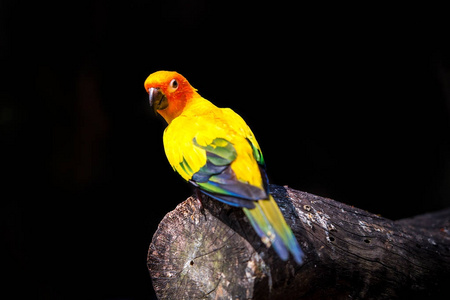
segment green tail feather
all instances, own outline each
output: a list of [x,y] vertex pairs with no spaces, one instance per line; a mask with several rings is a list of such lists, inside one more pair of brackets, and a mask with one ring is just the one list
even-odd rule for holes
[[255,203],[255,209],[242,208],[257,233],[268,247],[273,246],[275,250],[282,260],[287,260],[290,251],[298,265],[302,263],[303,253],[297,241],[290,228],[287,224],[273,197],[272,196],[267,200],[260,200]]

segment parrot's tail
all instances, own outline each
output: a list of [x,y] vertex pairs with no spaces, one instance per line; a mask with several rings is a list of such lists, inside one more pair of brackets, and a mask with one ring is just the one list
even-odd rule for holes
[[290,228],[287,224],[273,197],[270,195],[268,200],[255,201],[255,208],[250,209],[246,208],[242,208],[250,221],[253,227],[262,240],[268,247],[273,246],[275,250],[282,260],[287,261],[290,251],[291,253],[298,264],[302,264],[303,253],[295,237]]

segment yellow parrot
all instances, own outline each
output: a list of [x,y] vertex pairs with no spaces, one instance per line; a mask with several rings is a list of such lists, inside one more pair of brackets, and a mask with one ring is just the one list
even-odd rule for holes
[[269,186],[262,152],[254,135],[244,120],[230,108],[219,108],[199,95],[186,79],[180,73],[169,71],[159,71],[150,75],[145,81],[144,86],[149,95],[150,104],[156,113],[160,114],[168,124],[164,132],[163,139],[164,147],[167,158],[174,170],[203,193],[215,199],[236,207],[241,207],[258,235],[268,247],[272,245],[279,256],[282,260],[288,260],[290,251],[298,265],[302,263],[303,253],[296,239],[273,198],[269,192]]

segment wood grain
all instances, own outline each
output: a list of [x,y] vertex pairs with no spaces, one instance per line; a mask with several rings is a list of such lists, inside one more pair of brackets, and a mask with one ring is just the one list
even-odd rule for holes
[[382,299],[443,299],[450,284],[450,209],[403,220],[393,221],[335,201],[285,187],[271,185],[271,192],[306,255],[304,262],[300,267],[292,259],[286,262],[280,260],[273,249],[265,247],[256,234],[241,210],[205,197],[203,201],[204,211],[199,211],[196,198],[190,197],[165,216],[155,233],[148,252],[148,266],[155,291],[160,299]]

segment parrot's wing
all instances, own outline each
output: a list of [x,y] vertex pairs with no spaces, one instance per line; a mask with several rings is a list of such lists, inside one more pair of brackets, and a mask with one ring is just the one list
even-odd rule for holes
[[[236,159],[238,154],[233,144],[223,138],[216,138],[209,144],[205,146],[199,145],[194,137],[193,142],[195,146],[205,150],[206,156],[206,164],[201,167],[192,177],[190,182],[201,189],[204,193],[227,204],[240,207],[253,208],[254,206],[253,201],[268,198],[268,192],[265,188],[261,188],[242,181],[238,180],[235,173],[231,167],[231,163]],[[265,171],[262,167],[260,169],[262,177],[266,179]]]
[[253,134],[242,118],[230,109],[217,109],[204,114],[198,112],[181,116],[172,121],[164,133],[164,148],[168,159],[173,168],[186,180],[190,182],[206,194],[230,205],[249,208],[254,208],[254,201],[269,198],[268,186],[263,157],[258,144]]
[[247,138],[247,142],[248,141],[252,148],[253,154],[253,156],[257,162],[259,167],[263,182],[265,191],[269,194],[269,182],[266,171],[266,167],[262,152],[252,133],[252,135],[248,137]]

